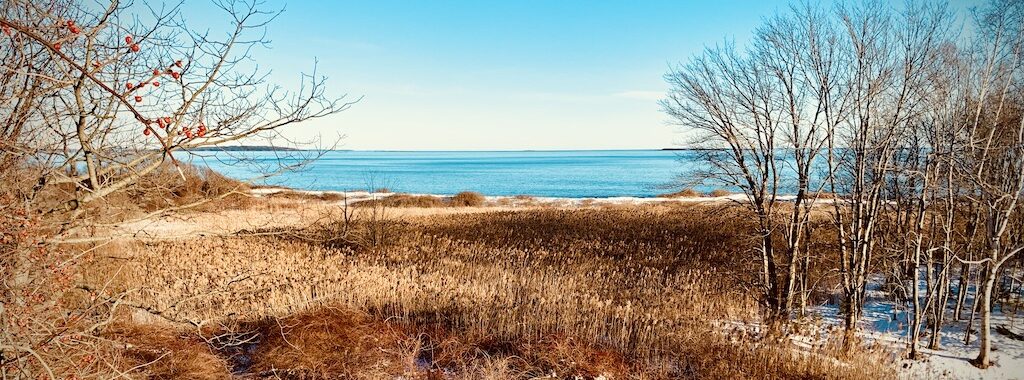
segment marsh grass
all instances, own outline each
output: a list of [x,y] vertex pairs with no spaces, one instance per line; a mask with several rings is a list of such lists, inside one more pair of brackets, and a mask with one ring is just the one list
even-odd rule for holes
[[686,188],[675,192],[663,194],[658,195],[658,197],[665,198],[694,198],[701,197],[704,195],[696,190],[692,188]]
[[267,197],[272,198],[295,200],[307,200],[331,202],[338,202],[343,201],[347,198],[343,193],[333,192],[321,192],[317,193],[303,192],[291,190],[283,190],[268,194]]
[[733,193],[727,190],[721,189],[716,189],[708,193],[708,196],[713,197],[722,197],[727,196],[733,194]]
[[465,191],[456,194],[450,197],[445,197],[430,195],[395,194],[383,197],[379,199],[373,199],[356,202],[352,205],[359,207],[394,207],[407,208],[416,207],[421,208],[444,207],[479,207],[485,205],[486,199],[482,194],[474,192]]
[[[757,321],[757,307],[748,287],[750,239],[743,235],[745,219],[741,209],[681,205],[532,210],[421,217],[403,220],[356,222],[353,235],[376,229],[371,223],[387,223],[388,237],[381,245],[365,246],[356,239],[328,239],[337,229],[314,227],[299,233],[145,243],[131,242],[103,247],[112,257],[87,276],[87,281],[115,280],[118,290],[137,289],[129,301],[175,321],[202,325],[205,336],[255,333],[260,337],[244,373],[306,378],[376,378],[406,374],[410,377],[449,375],[464,378],[530,378],[555,372],[559,377],[608,375],[617,378],[872,378],[892,376],[872,355],[840,360],[828,350],[802,352],[784,344],[751,337],[737,339],[722,333],[717,321]],[[236,357],[219,351],[225,366],[234,367]]]

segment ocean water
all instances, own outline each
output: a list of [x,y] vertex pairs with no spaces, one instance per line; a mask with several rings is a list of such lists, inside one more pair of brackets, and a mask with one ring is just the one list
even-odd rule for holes
[[[330,151],[298,170],[279,171],[281,167],[298,163],[309,156],[311,152],[195,152],[192,163],[208,166],[231,177],[269,185],[278,185],[301,189],[342,191],[386,188],[396,192],[439,194],[452,194],[462,191],[475,191],[487,195],[524,195],[573,198],[629,196],[636,197],[651,197],[674,190],[671,186],[685,170],[696,164],[693,152],[649,150],[583,151]],[[266,178],[257,178],[268,174],[275,174]]]

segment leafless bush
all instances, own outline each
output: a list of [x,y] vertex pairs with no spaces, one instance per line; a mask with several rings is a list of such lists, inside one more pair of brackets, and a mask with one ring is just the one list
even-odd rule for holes
[[467,191],[463,191],[451,197],[449,201],[449,205],[460,207],[478,207],[483,205],[486,200],[484,196],[479,193]]
[[694,189],[690,188],[686,188],[679,191],[675,192],[658,195],[658,197],[671,198],[694,198],[703,196],[704,195]]

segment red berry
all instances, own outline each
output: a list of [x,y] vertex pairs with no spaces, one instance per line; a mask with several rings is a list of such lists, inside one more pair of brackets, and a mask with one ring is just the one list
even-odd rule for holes
[[80,31],[78,27],[74,25],[71,25],[69,28],[70,32],[74,34],[78,34]]
[[124,39],[126,44],[132,44],[133,42],[133,37],[130,35],[127,36],[126,35]]
[[152,73],[153,73],[153,76],[158,76],[160,75],[160,71],[156,69],[154,69]]
[[198,132],[198,136],[200,137],[204,137],[206,132],[205,129],[200,129]]
[[163,121],[167,124],[171,124],[172,119],[169,117],[163,117]]
[[54,49],[56,50],[60,50],[62,45],[60,42],[57,42],[53,44]]
[[180,74],[172,71],[171,74],[171,75],[174,79],[178,79],[180,78]]
[[176,66],[180,68],[183,67],[182,61],[180,60],[176,60],[175,65]]
[[166,128],[165,127],[165,123],[163,119],[164,118],[158,118],[157,121],[158,126],[162,129]]
[[158,81],[154,81],[152,82],[155,87],[159,87],[159,85],[160,85]]
[[69,27],[71,27],[75,26],[75,24],[74,20],[70,20],[70,19],[66,21],[66,25]]
[[126,88],[130,90],[134,87],[134,84],[130,82],[129,82],[125,84]]
[[144,129],[143,134],[147,136],[151,134],[151,132],[149,128],[145,128],[147,129]]
[[134,99],[135,102],[140,102],[142,101],[142,97],[140,96],[135,96]]
[[138,52],[140,51],[140,47],[136,44],[132,44],[130,47],[131,51],[134,52]]

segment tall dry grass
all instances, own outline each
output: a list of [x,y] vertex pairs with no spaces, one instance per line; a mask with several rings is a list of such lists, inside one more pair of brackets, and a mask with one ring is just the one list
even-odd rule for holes
[[[362,374],[462,374],[466,378],[526,378],[554,372],[561,376],[605,374],[619,378],[795,378],[822,377],[864,378],[890,375],[884,365],[872,362],[873,355],[842,362],[826,349],[802,353],[785,344],[721,333],[720,321],[757,321],[757,307],[745,281],[752,269],[741,210],[698,206],[641,206],[567,210],[552,209],[437,216],[387,222],[388,239],[373,247],[361,245],[359,239],[330,239],[337,229],[325,228],[285,234],[151,243],[129,242],[103,247],[109,257],[86,276],[88,282],[115,278],[116,290],[133,291],[128,303],[140,307],[135,314],[200,326],[210,335],[256,331],[261,343],[246,360],[254,361],[243,371],[314,378],[358,377]],[[350,233],[357,235],[377,228],[368,222],[356,222]],[[338,343],[357,351],[338,358]]]
[[416,207],[421,208],[444,207],[448,206],[455,207],[477,207],[485,205],[487,199],[482,195],[476,192],[464,191],[449,197],[429,195],[394,194],[377,199],[366,200],[353,203],[354,206],[365,207]]

